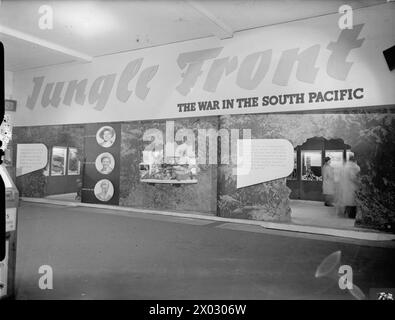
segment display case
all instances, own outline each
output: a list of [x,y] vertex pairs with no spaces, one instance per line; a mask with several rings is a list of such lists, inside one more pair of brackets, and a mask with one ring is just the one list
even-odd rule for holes
[[9,299],[15,297],[15,277],[16,255],[17,233],[17,223],[19,200],[19,193],[6,168],[4,165],[0,165],[0,174],[5,186],[6,204],[6,255],[4,260],[0,262],[0,299]]
[[174,155],[164,157],[164,154],[162,150],[145,152],[143,158],[143,162],[139,164],[140,180],[142,182],[152,184],[173,184],[177,185],[184,184],[194,184],[198,182],[197,178],[198,168],[195,155],[191,146],[186,143],[177,146]]
[[168,184],[192,184],[197,183],[197,166],[188,164],[168,163],[152,164],[146,163],[140,163],[139,167],[140,175],[140,182],[155,184],[155,183]]
[[322,189],[322,166],[324,165],[325,157],[331,157],[331,165],[334,169],[334,178],[336,182],[341,171],[344,162],[352,154],[350,145],[345,144],[342,139],[326,139],[322,137],[313,137],[308,139],[302,144],[295,147],[294,169],[291,175],[287,177],[287,185],[291,190],[290,199],[297,199],[315,201],[324,201]]

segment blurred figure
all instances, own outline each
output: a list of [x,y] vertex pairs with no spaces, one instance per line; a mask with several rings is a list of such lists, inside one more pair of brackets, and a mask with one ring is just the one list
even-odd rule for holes
[[79,201],[81,200],[82,186],[82,179],[78,179],[76,180],[77,184],[77,193],[75,199],[75,200],[79,200]]
[[334,196],[335,191],[334,184],[334,169],[331,165],[331,158],[329,157],[325,157],[325,162],[322,170],[323,184],[323,192],[325,204],[325,206],[333,206]]
[[359,177],[360,167],[356,164],[354,156],[350,156],[349,160],[344,165],[340,179],[339,197],[338,202],[339,202],[339,206],[343,212],[344,215],[350,218],[355,218],[356,214],[356,192],[359,186]]

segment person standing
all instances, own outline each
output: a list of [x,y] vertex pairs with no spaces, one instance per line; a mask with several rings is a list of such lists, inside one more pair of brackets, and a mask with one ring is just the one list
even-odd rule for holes
[[342,181],[342,205],[345,209],[345,215],[351,218],[355,218],[356,214],[356,193],[358,189],[359,185],[359,178],[360,168],[357,164],[355,160],[354,156],[350,156],[349,160],[346,163],[344,167]]
[[325,204],[325,206],[333,206],[334,190],[334,169],[331,165],[331,158],[329,157],[325,157],[325,162],[322,170],[323,184],[323,192]]

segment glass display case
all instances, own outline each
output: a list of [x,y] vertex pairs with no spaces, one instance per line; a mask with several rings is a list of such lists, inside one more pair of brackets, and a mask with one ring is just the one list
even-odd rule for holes
[[295,147],[294,169],[290,176],[287,177],[287,185],[291,190],[290,199],[296,199],[318,201],[323,201],[322,184],[322,169],[325,157],[331,157],[331,165],[334,169],[334,180],[337,182],[341,174],[344,161],[352,155],[351,146],[345,144],[342,139],[326,139],[322,137],[313,137],[308,139],[302,144]]
[[51,176],[62,176],[66,174],[66,162],[67,148],[65,147],[61,147],[55,146],[52,148],[51,165]]
[[197,183],[197,176],[198,168],[193,150],[186,142],[178,145],[173,155],[164,157],[162,150],[143,151],[143,162],[139,164],[140,178],[141,182],[149,183],[190,184]]
[[80,161],[78,157],[78,150],[77,148],[69,147],[68,150],[68,167],[67,174],[70,175],[80,175],[80,165],[81,167]]

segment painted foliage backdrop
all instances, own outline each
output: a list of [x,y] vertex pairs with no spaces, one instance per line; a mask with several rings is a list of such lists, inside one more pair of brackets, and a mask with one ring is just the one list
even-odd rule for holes
[[[309,137],[323,137],[327,139],[340,138],[351,147],[361,168],[361,186],[357,196],[359,211],[356,221],[357,225],[389,230],[394,230],[395,214],[394,208],[395,182],[395,160],[393,156],[395,152],[395,115],[387,110],[373,112],[363,111],[358,111],[346,113],[288,114],[225,116],[221,117],[220,126],[224,128],[251,128],[252,138],[281,138],[288,139],[295,147],[304,143]],[[289,203],[290,190],[286,185],[285,178],[236,190],[236,177],[232,172],[234,165],[219,165],[219,215],[223,216],[270,221],[291,221],[291,209]]]
[[[197,175],[198,184],[176,186],[167,184],[162,185],[160,184],[151,185],[147,183],[140,182],[139,164],[143,161],[143,150],[148,143],[143,141],[143,135],[147,130],[155,128],[160,130],[163,134],[165,140],[166,124],[166,120],[159,121],[144,121],[130,122],[122,124],[121,163],[120,192],[120,205],[144,208],[194,211],[212,213],[216,213],[217,187],[217,170],[216,165],[204,164],[199,166],[199,171]],[[218,117],[207,117],[205,118],[193,118],[176,120],[174,123],[174,133],[183,128],[192,129],[196,138],[198,135],[197,129],[208,129],[212,128],[217,130],[218,126]]]
[[[196,137],[198,128],[229,129],[251,129],[252,138],[281,138],[288,139],[295,146],[303,144],[307,139],[317,136],[328,139],[339,138],[351,146],[361,170],[361,185],[357,197],[359,211],[356,220],[357,225],[393,231],[395,220],[395,158],[395,114],[385,110],[372,112],[360,111],[345,113],[285,114],[236,115],[216,117],[180,119],[175,121],[175,132],[181,128],[192,128]],[[290,190],[287,186],[285,178],[236,190],[236,178],[233,174],[234,164],[221,164],[217,166],[213,164],[199,165],[198,183],[194,185],[184,185],[179,187],[167,185],[151,185],[140,182],[139,165],[143,158],[142,153],[146,144],[142,138],[145,131],[151,128],[157,128],[166,133],[166,120],[159,121],[130,122],[122,124],[121,170],[120,183],[120,205],[124,206],[215,213],[218,205],[218,216],[271,221],[290,221],[292,215],[289,198]],[[30,143],[41,142],[46,144],[49,149],[54,145],[71,145],[83,149],[84,126],[76,125],[58,126],[18,127],[14,129],[14,143]],[[48,178],[40,170],[17,178],[17,184],[22,196],[33,197],[45,197]],[[219,200],[217,205],[217,191]]]

